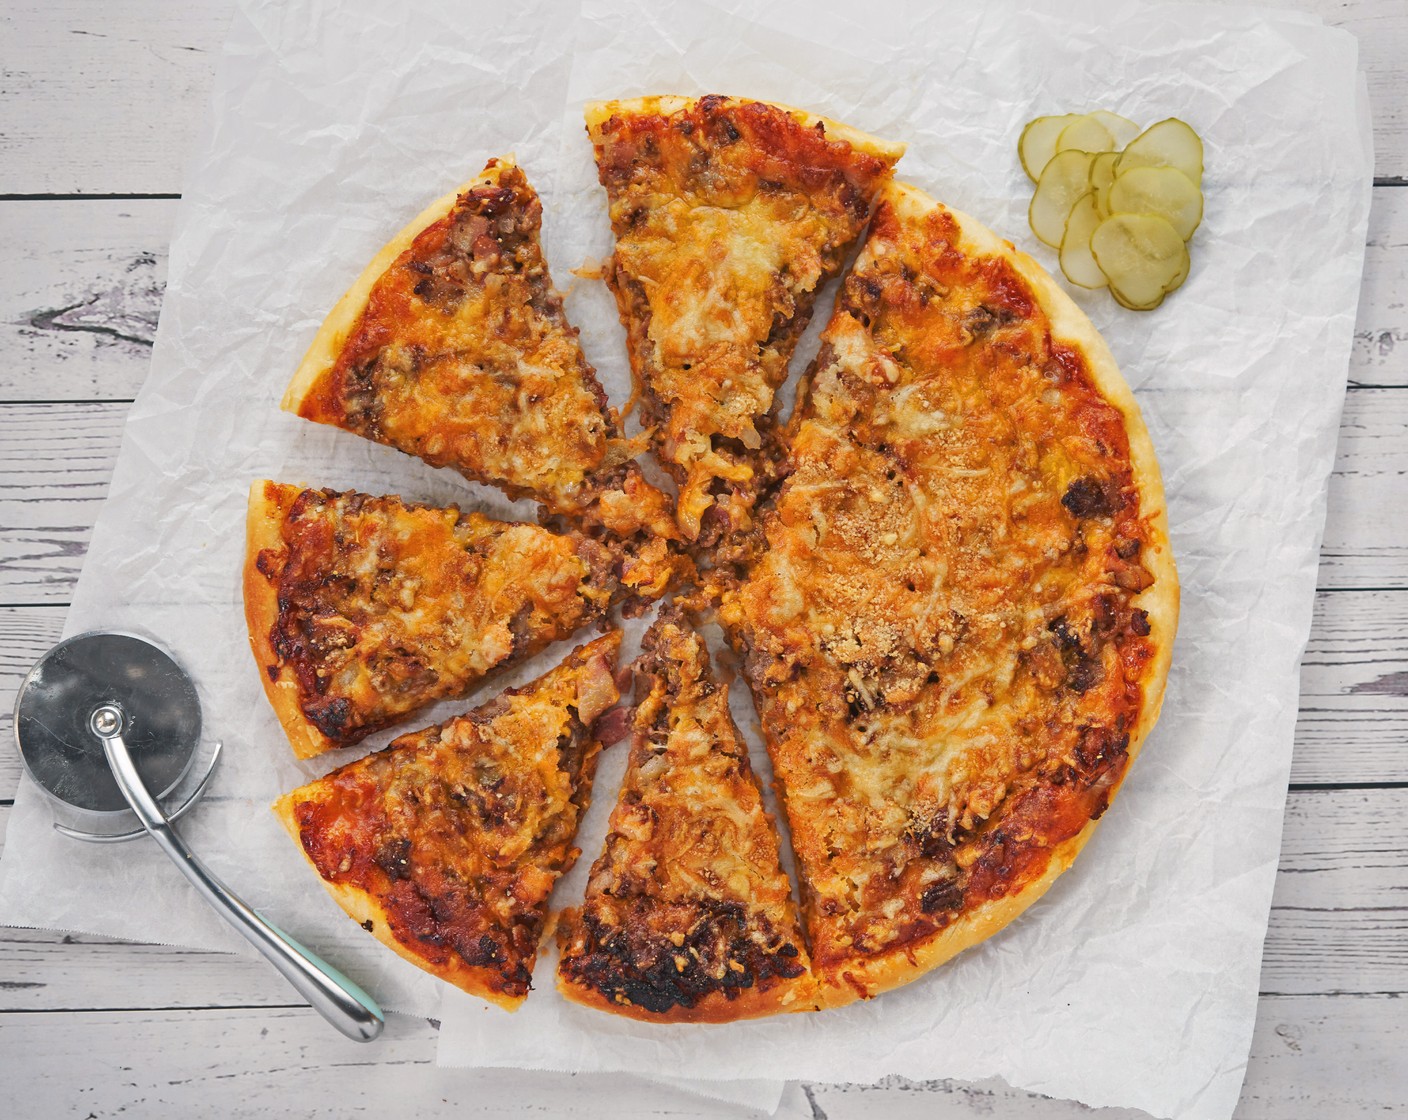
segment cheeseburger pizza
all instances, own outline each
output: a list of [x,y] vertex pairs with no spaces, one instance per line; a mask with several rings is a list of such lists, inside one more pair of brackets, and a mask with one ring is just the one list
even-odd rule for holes
[[1081,312],[1036,264],[973,220],[897,184],[882,192],[869,233],[799,395],[785,479],[759,521],[763,545],[723,595],[722,617],[741,651],[790,825],[814,970],[824,1005],[837,1005],[902,984],[1003,927],[1044,892],[1086,844],[1159,712],[1177,619],[1178,595],[1159,472],[1141,415],[1106,346]]
[[728,712],[728,690],[712,681],[706,645],[677,611],[668,608],[647,633],[637,665],[637,703],[628,768],[601,857],[593,865],[583,906],[566,914],[558,932],[562,947],[558,985],[566,997],[579,1003],[649,1022],[719,1022],[813,1008],[812,983],[788,879],[780,868],[778,840],[749,763],[747,749]]
[[308,419],[342,428],[499,488],[514,498],[531,497],[575,526],[600,532],[631,556],[627,579],[647,595],[658,595],[685,564],[668,544],[678,538],[668,498],[644,479],[603,392],[554,289],[540,245],[541,202],[523,172],[510,158],[492,159],[478,179],[433,203],[381,250],[325,320],[285,394],[282,407]]
[[618,698],[612,672],[621,635],[612,633],[578,649],[548,674],[454,720],[397,738],[387,747],[287,794],[276,803],[275,811],[342,908],[369,932],[409,961],[458,987],[512,1010],[527,996],[552,887],[580,853],[572,842],[588,802],[600,746],[592,726]]
[[407,717],[433,701],[461,695],[488,672],[527,657],[602,617],[619,591],[612,558],[599,543],[581,535],[554,533],[536,525],[498,522],[473,513],[408,504],[397,498],[309,489],[260,480],[250,491],[244,589],[249,637],[267,694],[298,758],[351,743]]
[[[1085,846],[1160,713],[1180,602],[1159,469],[1135,400],[1091,322],[1036,263],[972,219],[891,178],[902,148],[800,110],[732,97],[665,97],[594,103],[585,113],[616,241],[606,278],[615,295],[649,440],[626,440],[553,290],[538,240],[542,205],[512,160],[493,160],[478,181],[434,204],[385,248],[329,316],[288,390],[284,406],[543,504],[543,525],[510,524],[380,497],[257,482],[251,492],[245,594],[250,637],[269,697],[299,757],[357,741],[626,606],[663,595],[701,564],[707,576],[689,600],[662,609],[635,664],[637,701],[626,777],[581,904],[562,914],[557,985],[568,1000],[647,1022],[717,1022],[842,1005],[903,984],[1002,929],[1043,894]],[[436,975],[510,1008],[527,994],[551,886],[576,857],[574,838],[616,693],[616,634],[583,647],[539,681],[292,792],[275,807],[339,902],[378,938]],[[745,746],[687,610],[718,613],[754,699],[797,864],[800,918]],[[775,399],[820,285],[839,270],[870,223],[784,428]],[[631,457],[648,441],[679,490],[674,509]]]
[[586,117],[616,241],[608,277],[627,333],[631,369],[642,394],[642,423],[654,430],[656,450],[680,487],[676,514],[685,537],[707,545],[749,526],[751,508],[781,451],[774,422],[774,397],[800,334],[808,322],[817,287],[836,272],[868,218],[871,200],[904,149],[842,124],[782,106],[718,96],[698,98],[656,97],[589,104]]

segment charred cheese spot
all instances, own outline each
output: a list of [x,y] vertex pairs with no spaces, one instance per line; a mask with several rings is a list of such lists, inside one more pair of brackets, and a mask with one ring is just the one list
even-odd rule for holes
[[940,206],[909,218],[883,200],[806,381],[785,480],[760,521],[766,545],[724,596],[722,617],[741,651],[787,806],[815,965],[844,983],[845,963],[920,945],[976,905],[1016,892],[1045,872],[1052,850],[1099,816],[1128,759],[1128,730],[1138,719],[1141,676],[1151,654],[1148,616],[1130,601],[1151,578],[1138,560],[1149,531],[1141,515],[1122,414],[1099,393],[1079,352],[1052,341],[1049,321],[1023,278],[1004,258],[968,252],[956,219]]
[[[384,917],[384,934],[420,965],[474,993],[515,999],[527,994],[552,884],[576,859],[573,837],[588,800],[599,747],[590,727],[599,712],[617,700],[611,669],[620,634],[612,634],[575,651],[561,666],[535,681],[459,718],[394,740],[388,747],[289,794],[300,843],[326,882],[369,898]],[[377,933],[377,923],[369,918],[362,927]],[[595,698],[585,709],[582,696]]]
[[[649,105],[622,106],[610,118],[589,125],[617,239],[611,281],[628,335],[632,368],[643,389],[643,422],[656,426],[657,446],[680,486],[678,517],[685,537],[711,543],[729,531],[747,528],[756,495],[775,469],[774,396],[800,333],[810,317],[815,289],[836,271],[867,218],[870,200],[895,162],[860,150],[777,106],[713,96],[661,110]],[[704,514],[716,505],[720,511],[706,524]]]
[[[807,1007],[805,954],[787,880],[780,870],[777,838],[765,812],[744,745],[728,713],[727,690],[712,682],[704,643],[676,611],[669,611],[648,631],[637,667],[638,699],[629,767],[603,852],[592,868],[584,905],[563,924],[560,972],[568,996],[588,994],[594,1004],[664,1021],[702,1017],[714,1020]],[[752,998],[746,1008],[738,1002],[745,992]]]

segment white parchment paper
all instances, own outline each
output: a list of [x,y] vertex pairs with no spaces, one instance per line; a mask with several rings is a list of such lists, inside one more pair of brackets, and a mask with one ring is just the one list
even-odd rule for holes
[[[131,412],[109,500],[98,522],[67,629],[128,628],[159,638],[198,680],[210,734],[225,739],[227,758],[206,801],[182,828],[196,850],[250,902],[343,967],[389,1008],[442,1017],[441,1062],[756,1080],[732,1091],[738,1104],[776,1105],[779,1079],[1000,1078],[1027,1089],[1169,1116],[1226,1118],[1235,1104],[1254,1022],[1259,961],[1277,858],[1298,686],[1363,253],[1372,157],[1353,39],[1302,16],[1208,6],[1062,5],[1056,9],[869,0],[864,6],[777,0],[763,7],[591,0],[581,7],[531,0],[511,8],[431,0],[399,5],[248,0],[235,20],[172,245],[167,294],[149,380]],[[364,489],[530,517],[532,511],[384,448],[279,413],[276,402],[323,314],[380,245],[431,198],[474,176],[489,156],[514,150],[545,199],[545,243],[557,281],[611,243],[579,112],[583,99],[653,92],[729,92],[799,104],[910,144],[899,175],[988,223],[1052,267],[1024,224],[1030,189],[1013,152],[1021,124],[1036,114],[1105,106],[1146,124],[1173,114],[1193,122],[1207,142],[1207,212],[1187,285],[1152,315],[1123,313],[1104,294],[1078,294],[1137,392],[1163,466],[1183,590],[1183,619],[1163,719],[1077,867],[1010,929],[927,978],[869,1004],[817,1015],[708,1028],[649,1028],[567,1006],[551,988],[551,959],[539,963],[539,990],[514,1017],[486,1008],[402,962],[344,918],[266,808],[278,794],[360,752],[297,764],[264,700],[246,643],[238,586],[246,487],[256,476]],[[85,847],[52,832],[49,804],[26,782],[13,811],[0,873],[0,921],[244,952],[151,846]],[[575,282],[567,305],[614,401],[629,393],[621,331],[602,284]],[[556,898],[570,904],[599,846],[625,752],[608,751],[581,841],[585,856]],[[566,644],[480,689],[474,703],[555,663]],[[431,710],[424,723],[465,709],[461,702]]]

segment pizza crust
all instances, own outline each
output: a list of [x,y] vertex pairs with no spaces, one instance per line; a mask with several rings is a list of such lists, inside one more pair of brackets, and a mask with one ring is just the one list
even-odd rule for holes
[[[515,1011],[526,997],[513,997],[494,990],[484,981],[495,974],[468,966],[441,965],[416,955],[394,937],[387,910],[368,892],[350,884],[330,882],[319,874],[319,878],[326,890],[351,919],[367,930],[379,941],[416,967],[509,1011]],[[279,798],[271,808],[297,845],[306,860],[317,874],[318,868],[307,856],[294,813],[295,797],[299,791],[295,790]]]
[[[789,114],[809,128],[821,125],[829,138],[846,142],[855,150],[892,164],[904,154],[907,145],[881,139],[845,123],[811,113],[803,109],[778,102],[761,102],[751,98],[727,98],[737,104],[766,104]],[[659,95],[627,99],[588,102],[583,110],[589,134],[595,135],[612,116],[622,114],[630,116],[671,115],[686,108],[699,99],[675,95]]]
[[244,604],[250,644],[266,695],[298,758],[307,759],[339,745],[320,732],[305,716],[299,703],[296,679],[291,669],[282,664],[269,638],[279,616],[278,595],[274,584],[258,568],[259,554],[265,550],[283,551],[286,547],[281,530],[298,489],[259,479],[250,487],[247,518],[247,540],[243,579]]
[[[711,992],[689,1007],[678,1005],[663,1013],[654,1013],[632,1004],[616,1004],[596,988],[571,982],[558,971],[557,988],[563,997],[574,1003],[621,1017],[653,1024],[715,1024],[767,1017],[783,1013],[817,1010],[817,1003],[803,995],[812,989],[806,974],[786,984],[762,990],[750,987],[732,999],[719,992]],[[570,915],[564,913],[564,924]]]
[[[1021,252],[970,216],[943,206],[914,186],[898,183],[886,187],[881,196],[907,221],[916,221],[936,208],[947,209],[960,227],[964,255],[989,255],[1004,258],[1030,286],[1044,314],[1050,319],[1052,337],[1080,351],[1100,395],[1122,414],[1129,442],[1131,467],[1139,490],[1141,518],[1148,524],[1149,542],[1140,559],[1155,581],[1130,602],[1148,613],[1151,633],[1159,638],[1141,683],[1140,718],[1130,734],[1126,766],[1108,788],[1107,803],[1113,799],[1161,710],[1179,614],[1179,585],[1168,534],[1167,508],[1161,474],[1142,414],[1105,341],[1081,309],[1033,258]],[[964,913],[931,938],[861,960],[847,962],[819,973],[821,1007],[836,1007],[904,985],[1000,931],[1038,900],[1073,862],[1094,833],[1099,820],[1090,820],[1078,834],[1052,848],[1045,872],[1019,891]]]
[[515,166],[514,156],[508,155],[493,160],[480,175],[431,203],[382,247],[339,300],[323,322],[298,367],[280,403],[282,410],[304,416],[304,403],[316,395],[324,380],[332,371],[341,353],[365,312],[373,287],[423,231],[449,214],[462,194],[478,186],[495,186],[504,167]]

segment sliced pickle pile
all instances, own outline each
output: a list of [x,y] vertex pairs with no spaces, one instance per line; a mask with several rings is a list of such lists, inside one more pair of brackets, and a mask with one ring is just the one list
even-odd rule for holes
[[1036,186],[1028,213],[1034,235],[1059,253],[1061,271],[1073,284],[1090,289],[1108,288],[1118,304],[1133,310],[1152,310],[1185,281],[1190,269],[1187,244],[1203,219],[1203,144],[1193,128],[1175,117],[1160,121],[1141,132],[1134,122],[1104,109],[1088,113],[1044,116],[1030,122],[1020,136],[1018,152],[1023,168]]

